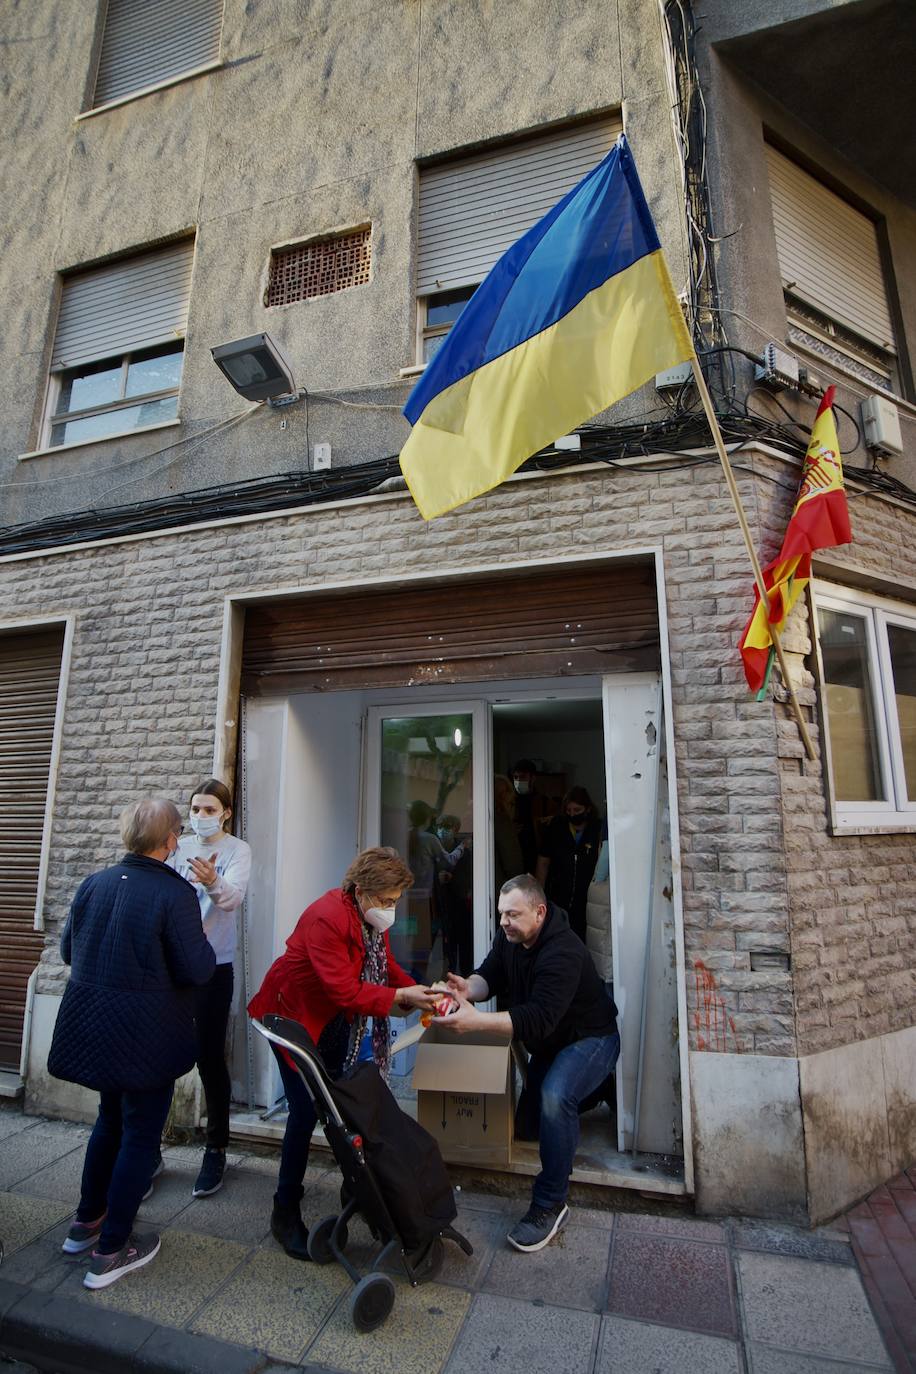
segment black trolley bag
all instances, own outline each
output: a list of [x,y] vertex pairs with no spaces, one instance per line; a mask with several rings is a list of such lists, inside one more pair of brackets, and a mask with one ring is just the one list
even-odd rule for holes
[[[318,1264],[340,1263],[355,1285],[350,1301],[351,1316],[357,1330],[368,1332],[380,1326],[391,1312],[396,1292],[391,1278],[381,1267],[396,1257],[412,1287],[435,1278],[444,1263],[444,1239],[453,1240],[468,1256],[473,1252],[470,1243],[450,1225],[458,1214],[452,1188],[437,1143],[423,1127],[402,1111],[373,1063],[360,1063],[340,1079],[332,1080],[310,1035],[299,1022],[270,1013],[254,1026],[273,1044],[287,1051],[313,1100],[319,1120],[342,1175],[340,1215],[326,1217],[309,1229],[308,1246],[310,1258]],[[348,1221],[358,1213],[381,1248],[374,1258],[374,1269],[363,1277],[347,1257]]]

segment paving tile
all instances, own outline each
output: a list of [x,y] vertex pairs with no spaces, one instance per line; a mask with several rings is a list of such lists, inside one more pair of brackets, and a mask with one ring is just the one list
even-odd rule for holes
[[470,1209],[505,1212],[518,1210],[520,1215],[526,1210],[528,1203],[527,1196],[515,1198],[469,1188],[455,1187],[455,1200],[460,1213],[463,1209]]
[[724,1246],[643,1235],[634,1232],[630,1234],[617,1233],[613,1244],[608,1310],[616,1314],[708,1333],[737,1336],[737,1325],[732,1294],[728,1254]]
[[[68,1153],[32,1173],[13,1186],[12,1191],[23,1194],[53,1198],[71,1198],[74,1210],[79,1203],[82,1174],[85,1156],[85,1149],[73,1149]],[[8,1142],[4,1142],[4,1151]]]
[[124,1277],[111,1287],[93,1292],[82,1287],[82,1271],[72,1274],[57,1291],[62,1296],[76,1297],[90,1303],[141,1316],[155,1322],[171,1326],[183,1326],[205,1301],[211,1297],[249,1253],[246,1247],[225,1240],[175,1230],[163,1232],[161,1251],[150,1264]]
[[600,1229],[574,1226],[570,1224],[542,1251],[526,1254],[518,1252],[507,1244],[497,1250],[482,1285],[484,1291],[546,1304],[595,1311],[603,1309],[611,1234]]
[[3,1278],[41,1292],[53,1292],[78,1267],[82,1270],[82,1260],[89,1256],[64,1256],[61,1248],[73,1218],[69,1216],[36,1239],[10,1253],[8,1249],[2,1268]]
[[747,1339],[802,1353],[842,1359],[889,1368],[886,1352],[857,1271],[845,1267],[778,1255],[740,1251],[737,1260]]
[[475,1299],[447,1367],[447,1374],[477,1374],[481,1371],[523,1371],[527,1374],[580,1374],[590,1368],[597,1335],[599,1318],[595,1314],[543,1306],[497,1296],[479,1295]]
[[733,1243],[740,1248],[855,1266],[855,1257],[848,1240],[832,1239],[793,1227],[766,1223],[735,1221],[731,1224]]
[[879,1222],[871,1215],[858,1215],[854,1217],[850,1213],[850,1226],[853,1243],[858,1251],[868,1259],[887,1256],[890,1252]]
[[886,1369],[885,1365],[880,1366],[868,1365],[858,1362],[852,1364],[775,1348],[752,1342],[746,1345],[749,1374],[868,1374],[871,1370]]
[[916,1352],[916,1301],[910,1288],[892,1256],[870,1258],[867,1263],[867,1273],[877,1288],[894,1327],[906,1347]]
[[672,1217],[631,1213],[618,1213],[618,1232],[634,1232],[683,1239],[724,1243],[726,1239],[726,1231],[724,1226],[718,1223],[699,1220],[688,1217]]
[[180,1225],[182,1230],[198,1231],[205,1234],[239,1240],[254,1246],[269,1232],[274,1186],[271,1180],[262,1175],[233,1170],[227,1176],[225,1184],[216,1194],[190,1201],[190,1205],[181,1214]]
[[691,1371],[704,1374],[743,1374],[737,1342],[725,1338],[700,1334],[611,1316],[602,1319],[595,1374],[684,1374]]
[[436,1284],[423,1285],[415,1289],[397,1280],[394,1309],[386,1322],[369,1336],[356,1332],[348,1306],[349,1294],[343,1295],[326,1325],[304,1353],[307,1362],[354,1374],[438,1374],[448,1356],[471,1300],[469,1294],[458,1289]]
[[874,1316],[895,1369],[907,1374],[916,1367],[916,1349],[912,1352],[914,1359],[910,1360],[896,1331],[881,1294],[867,1270],[862,1269],[861,1274],[862,1282]]
[[[204,1149],[203,1145],[164,1145],[162,1153],[167,1168],[171,1165],[178,1165],[199,1170],[202,1163]],[[232,1148],[227,1151],[226,1158],[227,1168],[234,1168],[240,1165],[245,1157],[240,1150]]]
[[[594,1207],[586,1207],[569,1201],[570,1215],[570,1223],[579,1226],[589,1226],[608,1231],[614,1230],[618,1214],[613,1211]],[[520,1217],[527,1208],[523,1205],[519,1205],[517,1210]]]
[[[0,1191],[0,1236],[3,1240],[7,1258],[36,1239],[74,1211],[72,1202],[37,1198]],[[9,1276],[6,1262],[3,1269],[4,1279]]]
[[0,1107],[0,1141],[11,1135],[35,1125],[35,1118],[25,1116],[20,1108],[10,1107]]
[[281,1359],[294,1361],[314,1337],[344,1290],[351,1286],[349,1280],[339,1265],[320,1266],[293,1260],[278,1250],[262,1250],[255,1251],[215,1297],[208,1301],[191,1323],[192,1330],[246,1346],[253,1346]]
[[0,1188],[8,1189],[74,1150],[83,1150],[89,1134],[88,1128],[67,1123],[40,1121],[27,1129],[8,1136],[4,1141],[0,1161]]
[[177,1220],[193,1203],[191,1192],[196,1174],[195,1169],[189,1166],[179,1165],[167,1158],[165,1170],[153,1182],[153,1193],[147,1201],[142,1203],[137,1215],[138,1221],[156,1228]]

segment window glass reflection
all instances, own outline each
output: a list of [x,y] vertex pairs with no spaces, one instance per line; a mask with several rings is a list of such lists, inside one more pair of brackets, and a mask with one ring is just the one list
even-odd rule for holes
[[888,624],[888,636],[894,683],[895,696],[903,757],[907,796],[909,801],[916,801],[916,632],[901,626]]
[[873,801],[886,799],[880,768],[873,704],[873,685],[869,662],[865,618],[849,613],[820,608],[819,624],[836,798],[841,801]]

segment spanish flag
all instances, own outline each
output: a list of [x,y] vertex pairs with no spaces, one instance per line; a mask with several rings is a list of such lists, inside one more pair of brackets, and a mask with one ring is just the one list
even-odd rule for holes
[[852,539],[839,446],[832,407],[836,387],[831,386],[823,396],[816,416],[803,466],[799,491],[778,558],[762,570],[768,594],[768,606],[765,612],[755,587],[755,607],[739,645],[749,689],[761,698],[765,691],[774,653],[770,625],[781,635],[789,614],[811,576],[811,555],[814,550],[849,543]]
[[409,397],[403,413],[414,426],[400,457],[401,469],[422,516],[431,520],[504,482],[528,457],[641,386],[654,374],[693,357],[692,345],[626,139],[622,135],[608,156],[502,256],[474,294]]

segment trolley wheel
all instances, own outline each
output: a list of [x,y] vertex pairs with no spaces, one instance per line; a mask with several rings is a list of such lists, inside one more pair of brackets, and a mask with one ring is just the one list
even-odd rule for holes
[[[330,1264],[336,1260],[330,1245],[330,1238],[338,1219],[336,1215],[324,1218],[309,1230],[307,1247],[310,1259],[320,1265]],[[340,1250],[345,1250],[348,1238],[346,1224],[341,1229],[339,1244]]]
[[392,1310],[395,1298],[395,1288],[393,1282],[387,1275],[374,1271],[361,1279],[350,1296],[349,1305],[351,1315],[355,1328],[362,1333],[371,1332],[383,1324]]

